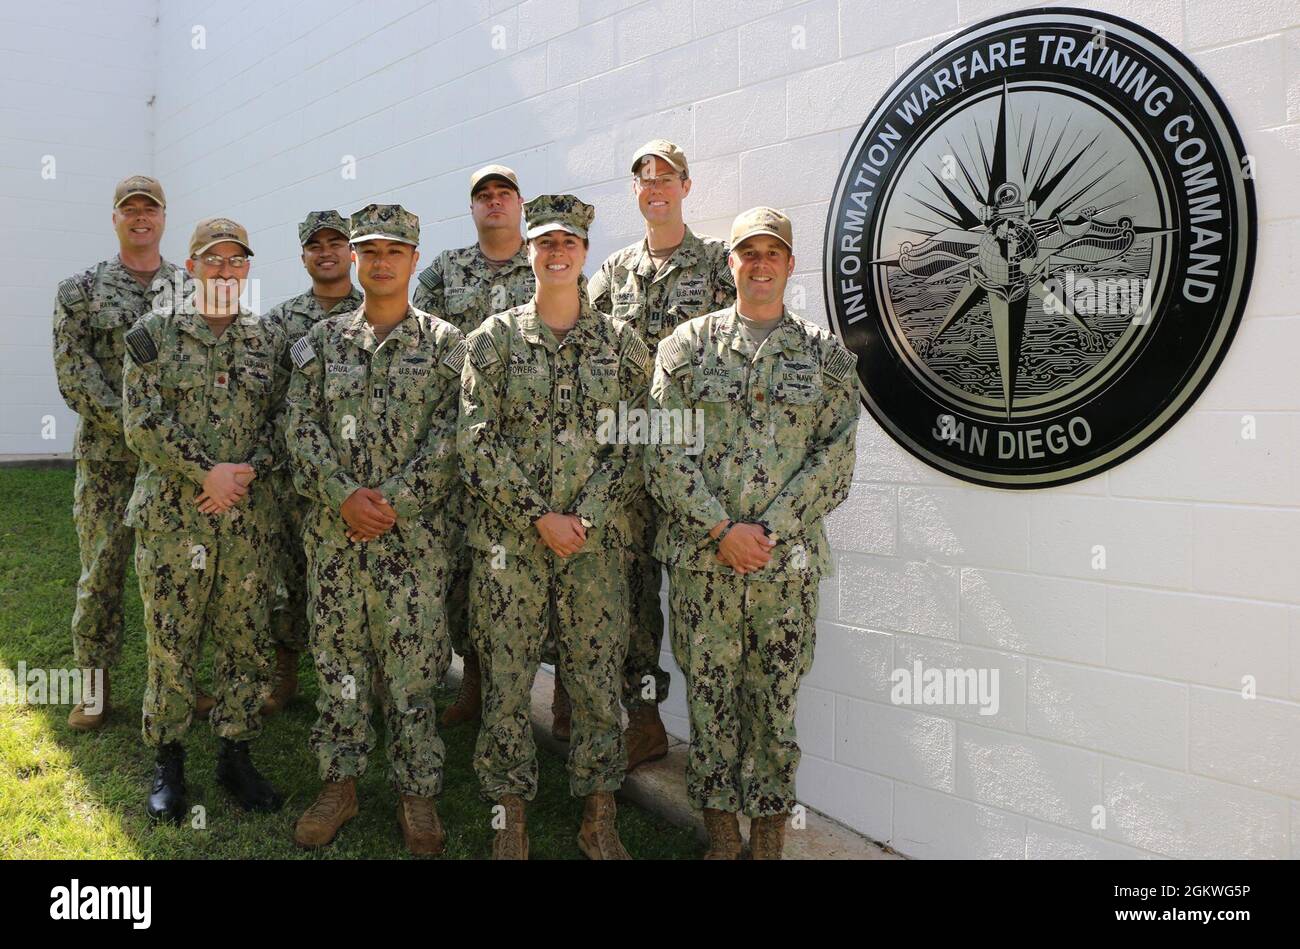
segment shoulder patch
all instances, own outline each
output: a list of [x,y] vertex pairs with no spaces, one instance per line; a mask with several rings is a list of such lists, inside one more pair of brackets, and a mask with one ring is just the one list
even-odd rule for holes
[[480,370],[486,369],[499,361],[499,356],[496,351],[486,333],[477,332],[468,338],[468,357],[474,367]]
[[315,359],[316,355],[307,336],[301,336],[290,348],[290,357],[296,367],[302,369]]
[[443,364],[453,370],[455,374],[459,375],[461,373],[468,349],[466,338],[462,338],[457,341],[455,345],[443,360]]
[[442,282],[441,275],[436,272],[434,266],[431,265],[423,270],[418,276],[417,281],[420,285],[431,291],[435,290]]
[[675,332],[660,343],[657,348],[657,359],[667,373],[673,375],[688,364],[690,360],[690,353],[686,344]]
[[85,304],[86,300],[84,290],[76,278],[69,278],[60,282],[58,286],[58,300],[66,307],[70,309]]
[[850,352],[840,344],[836,344],[832,351],[824,362],[822,370],[823,375],[842,385],[848,385],[852,374],[855,368],[857,359],[856,355]]
[[638,334],[630,326],[623,331],[626,338],[623,348],[623,358],[631,362],[640,373],[644,374],[650,369],[650,353],[647,345]]
[[144,365],[152,362],[158,357],[158,350],[155,341],[142,322],[138,322],[125,334],[124,341],[133,358],[137,364]]

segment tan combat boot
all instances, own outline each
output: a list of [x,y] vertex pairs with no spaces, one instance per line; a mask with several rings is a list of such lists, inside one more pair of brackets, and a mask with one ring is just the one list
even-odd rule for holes
[[343,825],[358,814],[355,778],[349,777],[337,782],[326,782],[314,803],[305,811],[296,824],[294,838],[298,846],[308,848],[319,847],[331,843]]
[[571,705],[568,693],[557,671],[554,677],[554,685],[552,701],[552,708],[553,720],[551,729],[552,737],[559,741],[569,741],[571,736]]
[[481,670],[477,654],[471,653],[463,656],[463,672],[459,694],[453,704],[445,709],[440,719],[441,726],[448,727],[465,722],[476,721],[481,718]]
[[397,810],[398,822],[408,851],[414,855],[438,856],[445,847],[446,836],[438,816],[433,798],[402,793]]
[[662,759],[668,754],[668,740],[664,726],[660,718],[657,705],[653,704],[644,704],[633,707],[628,713],[628,726],[624,733],[624,740],[627,751],[627,763],[626,772],[630,773],[641,764]]
[[[89,731],[96,730],[103,726],[107,720],[110,709],[109,673],[105,668],[102,672],[102,696],[96,696],[95,687],[95,679],[93,675],[83,692],[83,701],[77,704],[68,715],[68,727],[78,731]],[[98,714],[89,710],[90,705],[95,705],[98,709]],[[90,701],[91,697],[95,697],[96,701]]]
[[524,800],[515,795],[503,795],[497,803],[505,809],[505,825],[497,830],[493,843],[492,860],[527,860],[529,852],[529,840],[527,832]]
[[750,847],[753,860],[782,860],[787,814],[780,814],[753,818],[751,822]]
[[196,688],[196,697],[193,717],[198,720],[208,720],[215,705],[215,699],[200,688]]
[[715,809],[705,808],[702,812],[710,843],[709,850],[704,854],[703,860],[741,860],[744,855],[744,845],[741,836],[737,814]]
[[584,812],[577,840],[579,848],[590,860],[632,860],[622,843],[616,827],[616,805],[613,795],[605,790],[588,795],[584,800]]
[[275,686],[262,708],[262,715],[269,715],[283,710],[296,695],[298,690],[298,653],[280,646],[276,646],[276,660],[274,674]]

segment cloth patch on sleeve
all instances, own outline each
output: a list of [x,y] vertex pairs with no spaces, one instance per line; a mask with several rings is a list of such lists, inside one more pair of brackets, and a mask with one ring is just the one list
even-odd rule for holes
[[308,337],[304,336],[296,341],[290,348],[290,356],[298,370],[303,368],[316,358],[316,354],[310,344]]
[[137,364],[144,365],[152,362],[158,357],[158,350],[154,340],[143,324],[137,323],[124,337],[125,343],[133,358]]
[[443,364],[453,370],[455,374],[459,375],[462,371],[465,358],[468,350],[468,346],[466,341],[463,337],[456,344],[444,359]]
[[58,300],[66,307],[70,309],[85,304],[86,300],[83,290],[75,278],[70,278],[62,281],[58,287]]
[[420,284],[430,291],[434,291],[442,282],[441,276],[437,273],[433,267],[429,267],[420,273],[417,279]]
[[484,370],[499,361],[499,357],[486,333],[475,333],[469,340],[469,357],[472,364],[477,369]]
[[648,347],[638,334],[630,328],[626,331],[628,338],[623,351],[623,358],[631,361],[638,371],[643,374],[647,372],[650,356]]
[[657,357],[665,371],[670,374],[674,374],[689,363],[690,354],[686,345],[678,336],[674,335],[669,337],[659,344],[657,352]]
[[822,374],[841,385],[847,385],[856,364],[856,356],[840,345],[836,346],[823,364]]

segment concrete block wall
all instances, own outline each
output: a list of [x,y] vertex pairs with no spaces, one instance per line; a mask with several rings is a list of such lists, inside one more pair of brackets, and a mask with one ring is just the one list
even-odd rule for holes
[[48,0],[39,4],[6,3],[0,6],[0,218],[7,222],[0,236],[0,317],[5,331],[0,343],[0,455],[70,452],[77,418],[64,404],[57,387],[51,354],[51,320],[57,283],[116,252],[110,217],[113,185],[128,174],[151,171],[153,159],[153,113],[156,0],[121,0],[111,6],[92,0]]
[[[1224,97],[1257,164],[1258,262],[1246,319],[1216,378],[1186,417],[1152,447],[1113,471],[1061,489],[1014,493],[969,486],[920,465],[864,414],[853,495],[829,522],[839,572],[823,583],[816,663],[800,694],[801,800],[914,857],[1300,857],[1300,379],[1293,362],[1300,345],[1300,184],[1300,7],[1271,0],[1246,0],[1229,15],[1213,0],[1075,1],[1136,20],[1185,50]],[[820,268],[826,205],[849,141],[876,99],[909,64],[950,33],[993,14],[1040,4],[986,0],[370,0],[222,4],[179,1],[162,4],[155,42],[153,150],[129,154],[162,177],[172,201],[164,253],[179,257],[194,219],[227,213],[251,228],[262,310],[304,286],[294,228],[305,210],[398,200],[421,215],[425,254],[473,241],[465,191],[468,171],[491,160],[515,166],[528,194],[571,189],[598,207],[589,268],[640,233],[625,163],[636,145],[655,135],[676,139],[690,155],[695,182],[686,215],[699,232],[722,235],[736,211],[760,203],[784,207],[795,221],[798,265],[790,302],[824,324]],[[996,716],[959,706],[896,706],[890,701],[891,671],[923,665],[997,669],[1002,687]],[[1,191],[43,218],[37,235],[81,266],[112,248],[107,226],[77,219],[77,242],[55,237],[57,209],[0,158]],[[57,272],[27,279],[32,322],[47,310]],[[672,731],[687,733],[677,670],[666,710]],[[117,170],[84,183],[78,201],[98,202]],[[75,126],[49,118],[27,134],[40,143]],[[50,89],[43,94],[86,110],[78,94]],[[0,361],[32,364],[5,342]],[[98,107],[84,120],[115,127]],[[1243,677],[1251,677],[1258,697],[1242,698]],[[1105,569],[1093,569],[1096,546],[1106,548]]]

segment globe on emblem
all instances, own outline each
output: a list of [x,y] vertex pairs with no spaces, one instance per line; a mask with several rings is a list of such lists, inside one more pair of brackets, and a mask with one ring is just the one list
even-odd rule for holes
[[1022,264],[1033,264],[1038,254],[1038,243],[1031,229],[1024,224],[1013,220],[1001,220],[981,238],[977,255],[980,284],[1012,301],[1023,298],[1028,292],[1028,275]]

